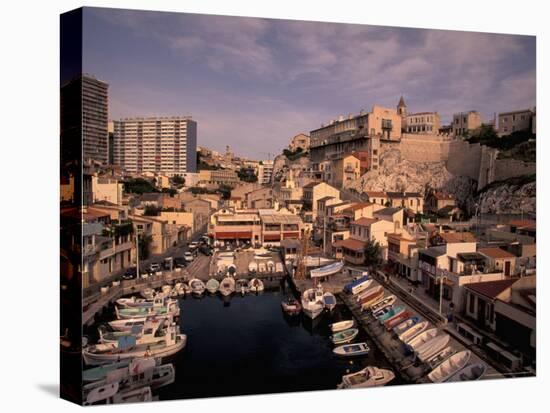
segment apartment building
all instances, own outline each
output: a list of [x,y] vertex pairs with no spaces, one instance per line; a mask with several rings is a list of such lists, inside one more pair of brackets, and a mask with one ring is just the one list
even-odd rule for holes
[[295,135],[291,140],[289,146],[290,151],[295,151],[299,148],[300,148],[304,151],[308,150],[310,146],[310,137],[310,136],[302,133]]
[[274,164],[272,160],[263,160],[265,161],[261,161],[258,165],[258,183],[263,184],[261,185],[267,184],[271,184],[272,177],[273,173]]
[[120,166],[129,173],[137,175],[147,172],[166,175],[170,177],[188,172],[196,172],[197,123],[189,117],[183,116],[168,117],[127,118],[112,122],[114,126],[113,158],[115,164]]
[[441,125],[440,116],[437,112],[420,112],[418,113],[407,114],[404,119],[403,131],[408,133],[419,134],[423,133],[426,134],[437,134],[439,131]]
[[123,191],[123,184],[119,183],[117,179],[109,177],[100,177],[96,174],[92,176],[92,186],[93,202],[104,201],[108,202],[115,205],[122,205]]
[[236,172],[232,170],[222,169],[217,170],[199,170],[199,176],[198,183],[203,186],[210,187],[217,187],[220,185],[226,185],[231,187],[235,187],[240,181]]
[[472,110],[472,111],[457,113],[453,114],[452,131],[455,136],[467,136],[471,132],[482,126],[482,118],[480,113],[476,111]]
[[498,118],[498,136],[505,136],[517,131],[528,130],[532,130],[532,126],[533,112],[531,109],[527,109],[523,110],[519,110],[501,113],[499,113]]

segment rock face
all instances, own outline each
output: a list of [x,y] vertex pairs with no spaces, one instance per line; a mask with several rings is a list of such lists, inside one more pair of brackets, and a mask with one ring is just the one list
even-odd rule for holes
[[284,178],[288,178],[289,171],[292,171],[294,177],[298,177],[302,171],[305,171],[309,166],[310,161],[308,156],[304,156],[297,159],[291,162],[286,156],[281,154],[274,158],[273,181],[276,182],[280,181]]
[[482,192],[479,196],[480,209],[481,213],[498,214],[516,214],[527,213],[536,213],[536,181],[521,185],[505,184],[498,185]]

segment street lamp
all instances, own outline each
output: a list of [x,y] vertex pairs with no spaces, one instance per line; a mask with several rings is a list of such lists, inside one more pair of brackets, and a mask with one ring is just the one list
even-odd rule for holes
[[436,280],[438,280],[439,286],[439,314],[442,315],[442,307],[443,289],[443,281],[448,279],[447,275],[439,275],[439,277],[437,277],[437,267],[436,270]]

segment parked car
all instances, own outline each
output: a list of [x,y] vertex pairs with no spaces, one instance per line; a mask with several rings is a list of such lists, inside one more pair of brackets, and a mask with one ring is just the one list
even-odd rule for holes
[[149,271],[154,273],[160,271],[161,269],[160,263],[154,262],[152,263],[151,263],[149,267]]
[[166,257],[163,262],[163,267],[165,270],[169,270],[173,268],[173,258],[171,257]]
[[137,275],[137,271],[136,267],[128,267],[125,272],[121,277],[124,280],[128,280],[135,279]]
[[185,261],[190,262],[192,262],[194,260],[195,256],[192,252],[188,251],[187,250],[184,254],[184,257]]
[[184,257],[174,257],[174,268],[185,268],[187,263]]
[[199,252],[203,254],[203,255],[210,256],[212,255],[212,251],[211,250],[208,246],[204,245],[201,245],[199,248]]

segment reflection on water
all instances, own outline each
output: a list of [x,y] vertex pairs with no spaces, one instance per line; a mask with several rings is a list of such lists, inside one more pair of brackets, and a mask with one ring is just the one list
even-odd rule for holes
[[358,370],[367,365],[388,366],[384,358],[362,332],[355,341],[367,341],[372,350],[367,357],[352,360],[335,357],[332,352],[333,346],[329,340],[330,330],[327,324],[351,317],[348,310],[340,305],[330,314],[326,313],[314,320],[301,315],[292,317],[283,313],[280,303],[286,293],[281,289],[257,294],[235,294],[229,297],[213,296],[208,295],[199,299],[189,297],[180,300],[181,311],[180,324],[182,331],[188,335],[188,347],[173,360],[176,367],[176,382],[169,386],[159,389],[161,399],[173,399],[329,389],[335,389],[343,374]]

